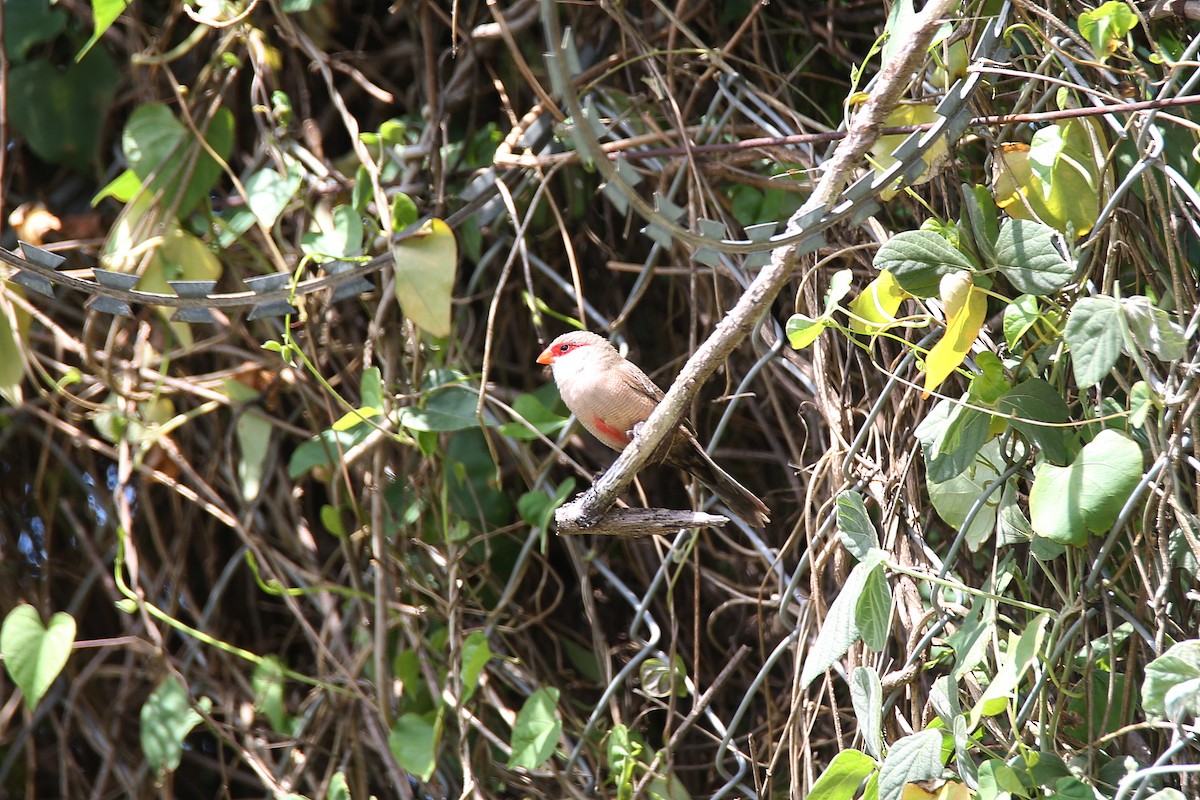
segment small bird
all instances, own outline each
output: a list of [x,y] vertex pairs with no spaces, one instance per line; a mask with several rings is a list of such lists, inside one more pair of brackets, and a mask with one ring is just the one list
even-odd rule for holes
[[[620,452],[632,440],[636,427],[645,422],[665,394],[639,367],[625,359],[605,338],[590,332],[578,331],[560,335],[537,357],[537,363],[550,366],[563,401],[590,433],[610,448]],[[690,424],[684,420],[660,447],[654,460],[677,467],[691,474],[715,493],[733,513],[753,527],[763,527],[769,520],[769,509],[762,501],[717,465],[699,444]]]

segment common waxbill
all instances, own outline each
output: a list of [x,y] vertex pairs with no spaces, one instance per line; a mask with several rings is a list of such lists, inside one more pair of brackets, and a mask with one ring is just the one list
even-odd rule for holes
[[[591,332],[580,331],[560,335],[537,357],[537,363],[550,366],[563,401],[590,433],[610,448],[620,451],[631,441],[635,427],[646,420],[665,394],[642,370],[626,359],[605,339]],[[689,423],[684,420],[659,449],[658,461],[683,469],[711,489],[733,513],[754,527],[763,527],[769,520],[769,510],[762,501],[719,467],[700,446]]]

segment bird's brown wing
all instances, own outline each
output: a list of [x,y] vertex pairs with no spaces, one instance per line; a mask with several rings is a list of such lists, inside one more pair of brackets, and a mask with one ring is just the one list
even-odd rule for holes
[[632,389],[657,404],[664,396],[663,391],[640,370],[627,361],[620,370],[620,375],[623,382]]
[[[627,361],[625,367],[620,370],[622,381],[632,389],[648,399],[656,406],[665,396],[664,392],[643,372],[631,363]],[[696,434],[690,422],[685,418],[680,421],[680,427],[694,438]]]

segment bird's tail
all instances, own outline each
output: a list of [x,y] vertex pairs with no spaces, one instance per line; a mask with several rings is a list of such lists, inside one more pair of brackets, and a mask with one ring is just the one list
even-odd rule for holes
[[690,459],[687,468],[692,474],[715,493],[731,512],[751,526],[757,528],[763,528],[770,520],[770,510],[760,499],[715,463],[698,445]]

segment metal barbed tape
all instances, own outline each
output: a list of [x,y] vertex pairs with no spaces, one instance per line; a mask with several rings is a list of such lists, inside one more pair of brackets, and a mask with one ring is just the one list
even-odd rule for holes
[[[193,323],[212,323],[216,321],[209,309],[250,308],[250,319],[294,313],[293,299],[331,289],[333,303],[373,290],[374,286],[366,277],[395,264],[391,247],[418,235],[421,227],[434,217],[427,215],[390,238],[388,251],[361,263],[343,259],[315,265],[325,271],[325,275],[292,283],[295,276],[288,271],[242,279],[250,291],[214,294],[215,281],[169,281],[177,294],[167,294],[141,291],[133,288],[141,276],[93,267],[94,281],[58,272],[65,261],[64,257],[38,246],[19,241],[20,253],[0,248],[0,261],[16,270],[9,280],[33,292],[54,298],[56,285],[77,290],[91,296],[85,307],[90,310],[120,316],[131,316],[131,304],[162,306],[178,309],[171,320]],[[454,229],[473,216],[494,217],[499,209],[493,207],[492,201],[497,192],[495,181],[514,179],[515,173],[500,174],[494,166],[479,174],[462,193],[468,204],[445,218],[446,225]],[[529,144],[536,147],[552,147],[547,133]]]

